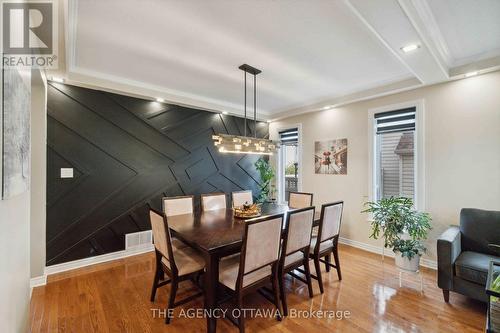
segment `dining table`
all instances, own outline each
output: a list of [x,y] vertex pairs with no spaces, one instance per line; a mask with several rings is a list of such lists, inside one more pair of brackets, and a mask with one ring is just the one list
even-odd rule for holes
[[[168,217],[168,224],[172,235],[199,252],[203,257],[205,261],[204,286],[204,304],[206,312],[207,326],[207,332],[212,333],[216,332],[216,318],[212,314],[217,305],[217,289],[219,278],[219,261],[224,257],[235,254],[240,252],[244,233],[246,220],[234,216],[234,211],[230,208],[197,212],[190,214],[177,215]],[[284,221],[283,226],[285,227],[287,213],[295,210],[284,204],[270,203],[265,203],[261,205],[261,214],[258,218],[279,214],[284,214]],[[317,211],[314,216],[314,226],[319,223],[320,214]]]

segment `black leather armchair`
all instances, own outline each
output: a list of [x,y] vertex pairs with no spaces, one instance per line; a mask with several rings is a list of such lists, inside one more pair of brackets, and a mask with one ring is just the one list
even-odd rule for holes
[[487,303],[485,288],[489,264],[491,260],[500,260],[500,253],[498,249],[500,242],[500,211],[490,211],[477,209],[465,208],[460,211],[460,226],[453,226],[448,229],[438,238],[437,245],[438,273],[438,285],[443,291],[444,300],[449,303],[449,291],[453,291]]

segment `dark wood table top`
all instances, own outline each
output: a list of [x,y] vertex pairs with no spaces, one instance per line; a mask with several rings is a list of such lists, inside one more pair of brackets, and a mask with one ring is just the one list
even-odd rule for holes
[[[212,252],[223,248],[241,245],[244,231],[245,220],[234,217],[232,209],[221,209],[219,210],[205,211],[192,214],[186,214],[168,217],[169,226],[174,235],[194,247],[206,252]],[[285,205],[267,203],[262,205],[262,213],[261,217],[271,215],[284,213],[286,219],[286,213],[293,210]],[[319,217],[318,211],[315,215],[315,222]]]

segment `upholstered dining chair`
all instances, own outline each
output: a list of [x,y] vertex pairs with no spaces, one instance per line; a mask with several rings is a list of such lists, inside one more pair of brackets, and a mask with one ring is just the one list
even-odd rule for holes
[[313,202],[313,193],[299,192],[289,192],[289,196],[288,205],[290,208],[299,209],[308,207],[312,206]]
[[[226,287],[235,301],[237,309],[243,309],[243,299],[244,295],[259,289],[271,282],[273,291],[273,297],[269,298],[274,304],[278,312],[278,320],[281,320],[280,310],[277,269],[279,257],[281,238],[283,219],[283,214],[280,214],[245,222],[245,228],[240,256],[232,256],[220,262],[219,277],[219,282]],[[229,318],[233,323],[239,327],[240,333],[245,332],[245,319],[241,311],[242,315],[237,318]]]
[[[156,257],[156,267],[151,294],[151,302],[154,302],[157,289],[169,283],[171,284],[171,288],[167,308],[167,314],[168,314],[168,309],[172,309],[188,302],[202,295],[202,291],[187,297],[175,303],[175,299],[179,283],[186,280],[195,280],[204,272],[205,266],[204,260],[196,251],[189,247],[177,247],[175,242],[171,237],[167,219],[164,214],[150,209],[150,219],[152,227],[154,245]],[[169,325],[171,318],[167,315],[165,322]],[[165,281],[165,274],[169,279]]]
[[[315,211],[315,207],[307,207],[301,209],[289,212],[283,238],[282,247],[278,269],[278,276],[280,288],[280,297],[284,316],[288,316],[288,309],[284,285],[284,277],[287,273],[307,284],[310,299],[313,295],[309,262],[309,253],[314,216]],[[299,267],[304,265],[304,273],[306,280],[292,272]]]
[[194,196],[190,195],[191,196],[187,196],[165,197],[163,199],[163,209],[166,217],[178,215],[189,214],[193,213],[194,209]]
[[[324,292],[321,274],[320,262],[325,263],[326,271],[329,272],[331,267],[336,268],[339,280],[342,280],[342,278],[338,253],[338,241],[341,223],[343,208],[343,201],[342,201],[322,205],[321,209],[321,213],[318,231],[318,236],[311,239],[311,242],[309,256],[314,262],[316,274],[310,276],[318,281],[321,294]],[[335,262],[335,266],[331,262],[331,254],[333,254]]]
[[252,191],[235,191],[237,192],[232,192],[232,206],[234,207],[238,207],[242,206],[247,203],[249,204],[253,204],[253,198]]
[[226,194],[224,193],[210,193],[208,194],[202,194],[201,197],[201,202],[202,210],[205,211],[221,209],[225,209],[226,207]]

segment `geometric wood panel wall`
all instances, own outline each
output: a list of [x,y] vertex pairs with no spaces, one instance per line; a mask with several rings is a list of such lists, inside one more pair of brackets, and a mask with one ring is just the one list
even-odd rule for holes
[[[241,118],[105,92],[50,82],[48,87],[47,198],[47,266],[60,263],[116,251],[124,249],[124,234],[151,229],[148,217],[149,206],[161,210],[161,197],[166,196],[205,193],[219,191],[228,193],[235,190],[250,189],[257,195],[259,177],[253,165],[259,156],[253,155],[220,154],[214,147],[210,136],[215,133],[243,135],[245,121]],[[257,122],[257,137],[268,137],[268,123]],[[67,167],[74,168],[74,177],[60,179],[60,169]],[[253,122],[247,122],[247,133],[254,134]]]

